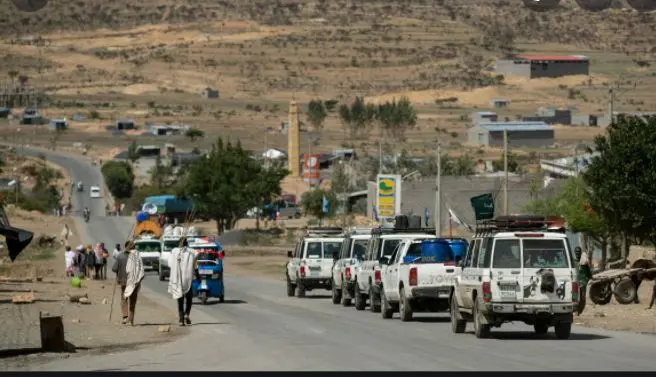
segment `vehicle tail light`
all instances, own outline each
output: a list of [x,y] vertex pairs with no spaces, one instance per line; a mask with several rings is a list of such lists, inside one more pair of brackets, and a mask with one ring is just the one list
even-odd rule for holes
[[417,269],[418,268],[414,267],[410,269],[409,274],[409,285],[412,286],[416,286],[418,282],[418,278]]
[[485,303],[490,302],[492,298],[492,295],[490,282],[483,282],[482,285],[482,289],[483,299]]
[[572,284],[572,302],[578,302],[579,298],[579,283],[575,281],[573,281]]
[[305,266],[300,266],[300,274],[301,278],[305,278],[306,273],[305,270]]
[[346,280],[351,280],[351,271],[350,267],[346,267],[345,272],[345,276]]
[[376,284],[380,284],[382,280],[381,273],[381,271],[379,270],[375,270],[374,275],[374,279]]

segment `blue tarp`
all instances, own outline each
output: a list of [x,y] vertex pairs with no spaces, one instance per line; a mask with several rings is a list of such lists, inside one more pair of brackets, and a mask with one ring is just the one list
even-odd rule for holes
[[178,213],[187,212],[191,210],[193,206],[193,202],[189,199],[180,199],[173,195],[160,195],[158,196],[150,196],[145,198],[144,204],[152,204],[156,205],[159,213]]
[[[456,259],[448,241],[440,239],[422,240],[421,247],[421,256],[415,263],[437,263],[452,262]],[[418,257],[414,256],[406,256],[404,259],[404,263],[410,263]]]

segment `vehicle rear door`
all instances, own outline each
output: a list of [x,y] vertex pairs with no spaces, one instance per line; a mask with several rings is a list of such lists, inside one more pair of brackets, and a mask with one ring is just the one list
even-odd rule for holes
[[400,265],[399,261],[401,260],[407,245],[408,240],[404,242],[401,242],[389,258],[389,264],[381,266],[383,278],[383,286],[386,296],[390,302],[397,302],[399,299],[398,291],[399,283]]
[[339,258],[333,266],[332,275],[334,283],[337,287],[340,287],[342,283],[342,274],[343,268],[346,262],[348,257],[349,251],[353,242],[353,238],[348,237],[344,239],[340,252]]
[[320,262],[320,266],[321,270],[320,275],[322,277],[330,277],[334,263],[333,255],[340,252],[343,243],[343,239],[330,239],[322,241],[323,257]]
[[[523,269],[522,280],[523,293],[522,298],[525,303],[549,303],[572,302],[571,289],[572,274],[570,267],[570,261],[567,244],[564,238],[543,238],[536,234],[535,236],[521,237]],[[551,272],[555,278],[555,282],[549,282]],[[545,290],[540,289],[544,284]]]
[[299,240],[296,245],[292,259],[288,262],[288,275],[291,281],[295,282],[296,280],[299,267],[303,251],[304,242],[303,240]]
[[492,295],[492,300],[496,302],[515,302],[519,303],[523,302],[522,287],[521,240],[518,238],[495,238],[493,243],[492,254],[491,272],[492,278],[490,286]]

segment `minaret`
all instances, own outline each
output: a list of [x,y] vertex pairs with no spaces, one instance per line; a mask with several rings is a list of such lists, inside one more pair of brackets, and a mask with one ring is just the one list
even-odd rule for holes
[[289,107],[288,132],[288,169],[292,177],[301,177],[300,168],[300,128],[298,118],[298,106],[296,101],[291,101]]

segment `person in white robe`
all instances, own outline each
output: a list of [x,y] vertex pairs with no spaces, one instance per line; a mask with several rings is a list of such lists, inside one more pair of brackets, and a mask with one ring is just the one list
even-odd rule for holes
[[190,315],[193,295],[192,290],[192,282],[195,278],[196,264],[196,260],[197,256],[193,249],[189,248],[186,237],[181,238],[181,247],[173,248],[169,257],[170,274],[169,278],[168,291],[172,296],[173,299],[177,300],[179,317],[180,326],[191,325]]

